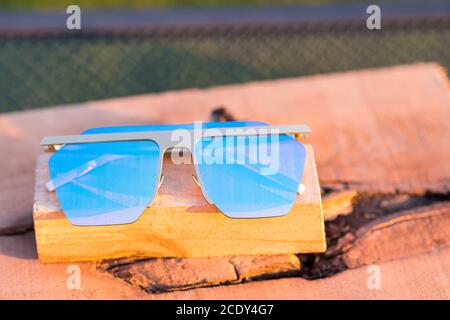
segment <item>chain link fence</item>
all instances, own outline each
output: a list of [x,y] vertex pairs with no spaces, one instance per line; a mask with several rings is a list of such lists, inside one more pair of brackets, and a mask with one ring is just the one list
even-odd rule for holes
[[4,112],[46,106],[74,103],[90,100],[195,87],[205,87],[226,84],[316,74],[411,63],[421,61],[436,61],[448,69],[450,65],[450,16],[445,16],[383,20],[382,30],[368,30],[361,21],[330,21],[324,22],[235,25],[192,27],[170,27],[147,29],[117,30],[100,30],[88,32],[50,31],[12,32],[0,31],[0,112]]

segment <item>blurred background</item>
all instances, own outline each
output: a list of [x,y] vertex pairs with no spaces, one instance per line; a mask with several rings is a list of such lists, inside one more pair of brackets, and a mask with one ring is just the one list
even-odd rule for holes
[[[448,69],[450,65],[450,1],[435,0],[421,1],[393,0],[389,1],[341,0],[185,0],[87,0],[71,1],[49,0],[0,0],[0,113],[41,107],[76,103],[90,100],[196,87],[205,87],[242,82],[309,75],[411,63],[421,61],[436,61]],[[67,30],[66,25],[66,7],[76,3],[81,9],[81,30]],[[378,4],[381,8],[381,30],[368,30],[366,26],[368,4]]]

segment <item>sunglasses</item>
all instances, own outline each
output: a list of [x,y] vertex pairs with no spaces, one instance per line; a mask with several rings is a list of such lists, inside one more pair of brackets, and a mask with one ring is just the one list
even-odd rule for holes
[[53,153],[49,160],[50,181],[46,184],[48,191],[55,191],[65,215],[72,225],[87,226],[125,224],[135,222],[147,207],[151,205],[163,180],[162,167],[164,156],[169,150],[173,162],[183,164],[192,161],[195,168],[194,182],[199,186],[207,202],[216,206],[222,213],[231,218],[257,218],[281,216],[290,212],[300,188],[305,159],[305,147],[297,140],[298,136],[311,132],[307,125],[293,125],[271,126],[261,122],[214,122],[204,123],[196,122],[191,124],[135,126],[93,128],[76,135],[45,137],[40,144]]

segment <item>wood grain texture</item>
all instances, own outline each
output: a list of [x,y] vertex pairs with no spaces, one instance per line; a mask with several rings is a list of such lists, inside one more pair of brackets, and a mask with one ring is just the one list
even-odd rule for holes
[[165,157],[163,168],[164,181],[153,204],[147,208],[138,220],[130,224],[109,226],[73,226],[65,217],[61,209],[55,193],[48,192],[44,185],[49,179],[47,162],[50,154],[45,154],[39,157],[37,167],[34,209],[34,221],[39,257],[42,262],[88,261],[135,256],[140,257],[195,257],[300,253],[323,252],[326,248],[320,190],[312,147],[306,144],[307,154],[302,182],[306,187],[306,191],[297,197],[294,207],[288,215],[264,219],[229,219],[214,206],[208,204],[199,189],[192,181],[193,165],[173,165],[169,157]]

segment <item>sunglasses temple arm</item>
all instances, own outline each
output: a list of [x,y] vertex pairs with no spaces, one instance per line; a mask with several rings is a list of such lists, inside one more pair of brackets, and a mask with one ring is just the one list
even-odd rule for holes
[[88,173],[93,170],[113,161],[124,158],[129,156],[106,154],[101,156],[87,162],[71,170],[61,174],[56,177],[57,178],[52,179],[46,183],[47,190],[51,192],[64,185]]

